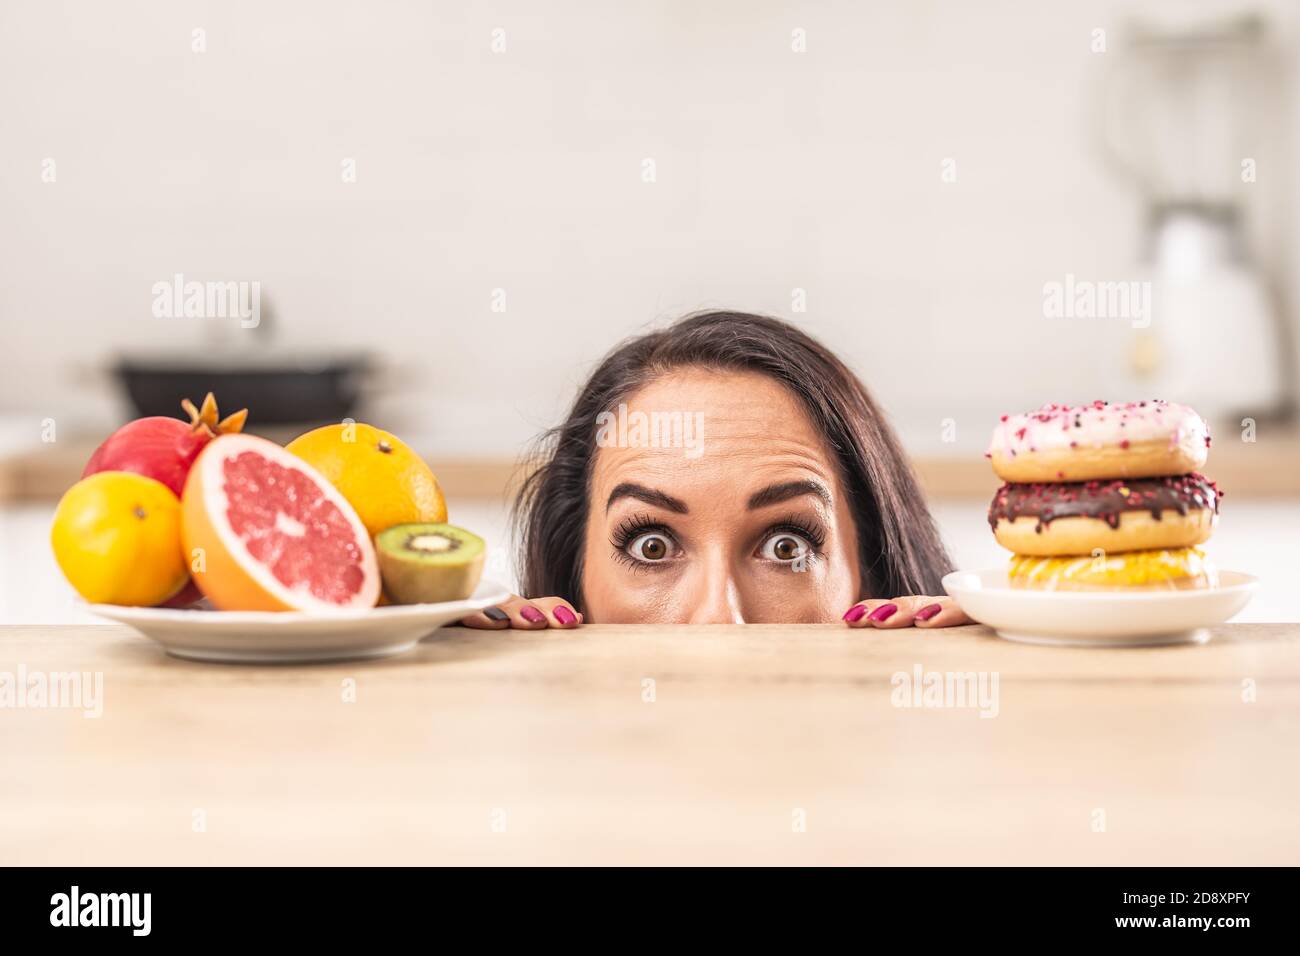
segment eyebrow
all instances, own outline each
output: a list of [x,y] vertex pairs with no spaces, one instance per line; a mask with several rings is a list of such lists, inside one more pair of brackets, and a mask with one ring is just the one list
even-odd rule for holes
[[615,501],[624,498],[634,498],[678,514],[687,514],[689,510],[684,502],[660,491],[639,484],[625,482],[617,485],[610,493],[606,507],[607,512]]
[[749,499],[748,508],[754,510],[805,495],[814,495],[829,506],[832,502],[830,493],[822,483],[811,479],[804,479],[770,485],[753,494]]
[[[748,510],[754,510],[806,495],[813,495],[828,505],[832,503],[831,495],[823,484],[811,479],[804,479],[770,485],[753,494],[747,504]],[[626,482],[616,485],[608,497],[606,507],[607,512],[618,499],[633,498],[678,514],[686,514],[690,511],[684,502],[665,493],[636,483]]]

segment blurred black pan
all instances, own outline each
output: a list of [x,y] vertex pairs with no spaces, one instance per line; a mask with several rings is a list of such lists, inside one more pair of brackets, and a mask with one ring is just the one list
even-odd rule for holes
[[361,397],[362,380],[371,364],[367,358],[347,358],[308,363],[210,364],[188,360],[175,361],[122,359],[114,364],[113,373],[140,416],[180,416],[180,401],[187,397],[198,403],[208,391],[214,393],[223,412],[249,408],[259,425],[302,424],[336,421],[353,416]]

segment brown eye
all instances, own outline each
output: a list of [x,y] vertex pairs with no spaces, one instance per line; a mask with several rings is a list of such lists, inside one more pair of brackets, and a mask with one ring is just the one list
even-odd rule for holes
[[670,543],[666,536],[660,533],[647,533],[639,536],[627,545],[627,551],[633,558],[645,562],[661,562],[670,556]]
[[759,550],[758,556],[767,560],[786,563],[803,562],[810,560],[813,554],[813,548],[803,537],[786,532],[771,534],[763,543]]
[[792,560],[797,557],[800,551],[800,547],[799,542],[792,538],[788,537],[782,537],[776,541],[773,548],[775,555],[779,560],[786,561]]

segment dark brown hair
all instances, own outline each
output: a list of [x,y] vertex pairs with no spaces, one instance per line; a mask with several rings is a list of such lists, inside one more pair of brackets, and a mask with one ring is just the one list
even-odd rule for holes
[[781,382],[798,398],[838,464],[859,537],[862,598],[942,593],[941,579],[951,566],[913,473],[894,434],[858,378],[826,348],[794,326],[769,316],[714,310],[687,316],[664,329],[626,340],[607,355],[582,388],[564,422],[544,434],[516,500],[514,514],[520,545],[520,578],[526,597],[559,596],[583,611],[582,566],[598,414],[611,410],[641,387],[669,370],[687,367],[760,372]]

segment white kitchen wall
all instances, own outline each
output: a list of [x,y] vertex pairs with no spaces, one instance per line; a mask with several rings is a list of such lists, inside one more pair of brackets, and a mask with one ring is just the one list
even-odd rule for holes
[[[1042,317],[1042,283],[1065,275],[1128,278],[1139,253],[1140,206],[1100,163],[1087,118],[1106,57],[1089,52],[1093,28],[1108,28],[1115,43],[1134,4],[1013,2],[780,3],[370,2],[64,2],[8,0],[0,7],[0,413],[102,426],[123,413],[97,367],[122,352],[209,349],[213,321],[152,318],[150,286],[179,272],[193,279],[258,280],[277,320],[239,340],[258,354],[367,350],[393,367],[367,417],[397,430],[425,435],[441,453],[509,454],[558,411],[594,360],[619,338],[686,310],[721,305],[786,314],[830,342],[861,372],[918,447],[934,439],[940,419],[961,415],[963,443],[983,436],[993,413],[1053,399],[1093,399],[1115,381],[1127,332],[1121,324],[1066,331]],[[1264,4],[1284,33],[1292,29],[1292,3]],[[806,289],[807,312],[792,312],[792,289]],[[944,159],[956,159],[957,182],[940,180]],[[505,289],[506,312],[492,312],[493,290]],[[793,30],[806,31],[806,53],[792,51]],[[356,182],[342,182],[341,163],[355,160]],[[655,182],[642,181],[645,160],[654,160]]]

